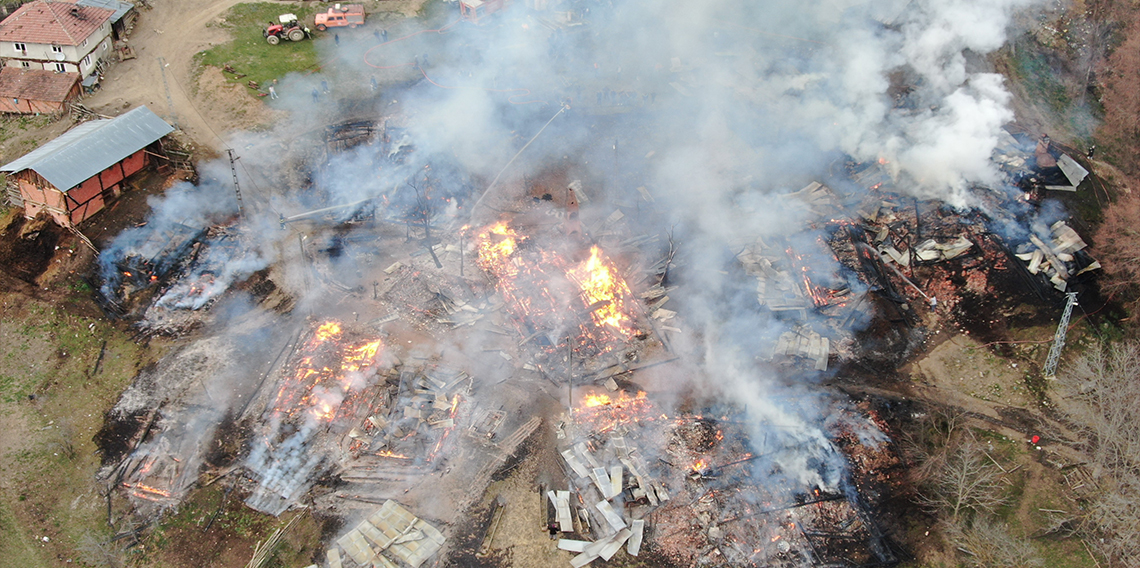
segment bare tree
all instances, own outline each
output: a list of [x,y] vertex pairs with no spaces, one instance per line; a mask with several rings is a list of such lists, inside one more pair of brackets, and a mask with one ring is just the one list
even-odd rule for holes
[[1140,343],[1128,341],[1092,348],[1058,381],[1068,401],[1067,412],[1084,433],[1091,472],[1098,486],[1098,494],[1087,509],[1083,525],[1090,538],[1088,543],[1112,561],[1127,565],[1140,558],[1140,440],[1140,357]]
[[924,469],[928,472],[925,490],[920,493],[920,502],[931,510],[948,515],[951,523],[963,522],[967,513],[991,513],[1004,503],[1001,481],[1001,471],[986,457],[982,445],[971,436],[965,436],[963,440],[943,454],[935,456],[928,460]]
[[1010,533],[1006,525],[986,518],[979,518],[965,528],[960,524],[947,524],[947,537],[956,547],[966,555],[966,565],[982,568],[1024,568],[1044,566],[1044,562],[1031,542],[1024,538],[1015,536]]
[[122,547],[109,540],[102,540],[86,532],[80,539],[77,549],[83,563],[100,568],[121,568],[124,564]]
[[934,408],[929,411],[921,428],[908,438],[909,451],[918,463],[913,471],[921,488],[918,497],[919,503],[940,518],[941,531],[946,541],[962,554],[962,565],[991,568],[1035,567],[1043,565],[1034,545],[1027,539],[1012,535],[1006,526],[993,519],[994,512],[1005,502],[1002,477],[1005,473],[986,452],[986,444],[978,440],[967,424],[966,415],[954,408]]

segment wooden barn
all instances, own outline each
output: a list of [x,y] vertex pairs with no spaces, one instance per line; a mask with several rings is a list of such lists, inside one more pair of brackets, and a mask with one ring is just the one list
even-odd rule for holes
[[46,210],[61,226],[72,227],[100,211],[107,202],[120,194],[123,180],[147,167],[151,155],[161,155],[160,140],[174,129],[143,105],[114,119],[94,120],[77,126],[38,149],[0,168],[0,172],[8,173],[8,197],[13,204],[24,208],[26,217],[32,218]]
[[78,98],[80,91],[79,83],[80,77],[78,73],[60,73],[52,71],[11,67],[0,68],[0,112],[5,113],[34,114],[44,113],[51,114],[63,112],[68,101]]

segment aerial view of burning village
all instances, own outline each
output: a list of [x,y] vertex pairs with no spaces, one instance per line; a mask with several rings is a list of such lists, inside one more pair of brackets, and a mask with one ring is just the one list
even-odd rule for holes
[[0,2],[0,147],[6,191],[0,254],[4,284],[0,349],[0,566],[322,567],[1096,567],[1140,565],[1140,391],[1133,314],[1140,296],[1140,201],[1129,189],[1140,170],[1140,19],[1133,4],[1108,0],[810,0],[803,2],[584,0],[372,0],[361,4],[219,0],[20,0]]

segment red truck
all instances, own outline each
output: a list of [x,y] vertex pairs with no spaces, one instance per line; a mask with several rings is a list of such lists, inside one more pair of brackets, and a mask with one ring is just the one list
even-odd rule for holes
[[346,26],[353,28],[364,24],[365,18],[364,6],[361,4],[343,4],[337,3],[325,13],[320,13],[315,16],[315,26],[318,30],[323,31],[333,27],[342,27]]

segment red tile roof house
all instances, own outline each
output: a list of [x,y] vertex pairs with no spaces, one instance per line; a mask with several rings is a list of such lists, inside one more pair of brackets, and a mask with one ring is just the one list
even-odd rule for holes
[[46,114],[63,113],[68,102],[80,96],[79,73],[61,73],[36,69],[24,69],[5,67],[0,70],[0,113]]
[[61,0],[36,0],[23,5],[0,23],[0,59],[6,67],[77,73],[83,78],[95,72],[100,59],[111,52],[111,40],[113,10],[83,5]]

